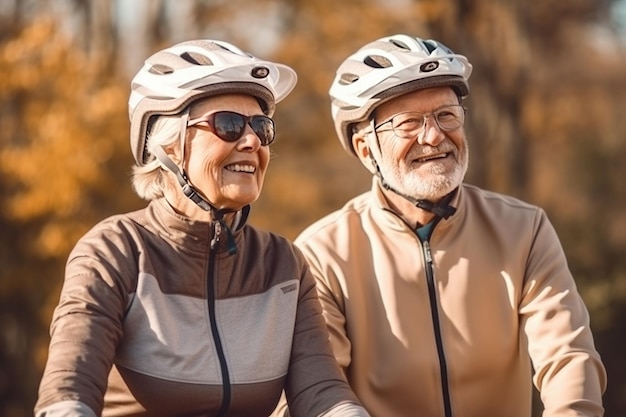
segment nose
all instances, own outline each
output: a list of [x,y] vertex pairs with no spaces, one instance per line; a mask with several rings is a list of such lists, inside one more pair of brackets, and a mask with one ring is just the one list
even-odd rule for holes
[[258,136],[253,130],[249,124],[246,124],[245,130],[242,136],[239,140],[238,145],[241,149],[250,150],[254,151],[261,147],[261,140]]
[[423,132],[419,135],[417,139],[419,144],[422,145],[427,144],[431,146],[436,146],[440,143],[445,139],[445,133],[441,129],[434,118],[435,117],[430,116],[425,119]]

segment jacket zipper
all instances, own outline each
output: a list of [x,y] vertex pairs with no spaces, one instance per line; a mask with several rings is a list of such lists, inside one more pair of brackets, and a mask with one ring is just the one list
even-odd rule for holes
[[211,330],[217,355],[219,360],[222,376],[223,395],[222,399],[222,403],[216,417],[225,416],[230,406],[231,394],[231,387],[229,373],[224,351],[217,325],[215,310],[216,299],[215,290],[215,263],[222,230],[221,223],[218,221],[213,223],[213,238],[211,241],[209,253],[209,266],[207,274],[207,300]]
[[425,265],[427,283],[430,302],[431,313],[438,356],[441,373],[441,385],[445,417],[453,417],[451,403],[449,388],[447,366],[443,348],[443,342],[441,333],[440,322],[437,306],[437,298],[434,273],[433,264],[433,260],[430,246],[429,237],[423,240],[420,238]]

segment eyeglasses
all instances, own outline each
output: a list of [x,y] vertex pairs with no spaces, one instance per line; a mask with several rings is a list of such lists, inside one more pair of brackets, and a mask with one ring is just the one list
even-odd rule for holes
[[[428,113],[410,112],[404,112],[396,114],[390,118],[378,124],[374,129],[379,132],[392,130],[396,136],[405,139],[414,139],[424,131],[428,117],[433,116],[438,127],[443,131],[449,132],[458,129],[464,125],[465,115],[467,109],[460,105],[446,105],[436,109],[432,112]],[[391,122],[391,129],[378,129],[382,126]]]
[[[189,120],[187,126],[209,131],[213,133],[226,142],[234,142],[238,140],[243,136],[246,126],[249,125],[260,140],[262,146],[266,146],[272,143],[275,138],[275,128],[274,121],[269,117],[262,115],[247,116],[235,112],[227,111],[220,111],[200,117],[196,119]],[[204,126],[199,123],[207,123],[209,126]]]

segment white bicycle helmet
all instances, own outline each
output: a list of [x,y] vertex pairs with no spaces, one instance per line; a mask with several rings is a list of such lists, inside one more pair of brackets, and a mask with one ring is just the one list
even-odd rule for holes
[[398,96],[420,89],[441,86],[452,86],[460,97],[466,97],[469,92],[468,79],[472,71],[472,66],[465,56],[454,54],[449,48],[435,40],[428,40],[401,34],[380,38],[366,45],[345,60],[339,67],[329,92],[331,100],[331,111],[337,133],[343,147],[351,154],[355,154],[352,144],[352,128],[355,123],[367,120],[377,106]]
[[144,65],[132,80],[129,102],[130,134],[131,147],[136,163],[140,166],[145,165],[150,158],[146,150],[146,141],[152,115],[172,115],[181,112],[192,102],[206,97],[227,93],[242,93],[252,95],[258,99],[265,114],[272,115],[276,104],[289,94],[297,82],[297,75],[293,69],[285,65],[259,59],[226,42],[214,40],[195,40],[177,44],[156,53],[147,59]]

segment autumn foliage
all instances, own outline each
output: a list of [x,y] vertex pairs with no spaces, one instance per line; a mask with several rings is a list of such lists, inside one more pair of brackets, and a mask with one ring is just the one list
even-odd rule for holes
[[626,163],[626,51],[623,40],[609,27],[608,2],[589,0],[527,2],[478,0],[312,1],[275,0],[210,2],[133,1],[146,7],[141,13],[143,26],[132,33],[145,39],[144,51],[126,50],[118,22],[102,7],[121,8],[121,2],[69,2],[74,24],[68,31],[65,16],[52,17],[40,0],[41,13],[30,14],[13,3],[12,15],[0,16],[0,416],[30,416],[46,353],[48,324],[62,283],[64,262],[75,241],[99,219],[144,205],[131,191],[129,177],[132,160],[128,143],[129,58],[140,61],[157,48],[191,37],[215,37],[231,41],[258,54],[293,65],[300,77],[295,92],[279,105],[276,117],[278,134],[263,194],[253,207],[251,222],[293,238],[309,223],[341,205],[345,200],[369,187],[370,176],[357,160],[342,151],[332,127],[327,91],[339,61],[365,43],[383,35],[402,32],[437,38],[473,62],[467,128],[471,154],[468,181],[497,191],[509,193],[544,207],[562,238],[574,275],[591,312],[597,345],[609,371],[609,389],[605,396],[607,415],[626,415],[626,364],[620,347],[626,331],[622,318],[626,315]]

